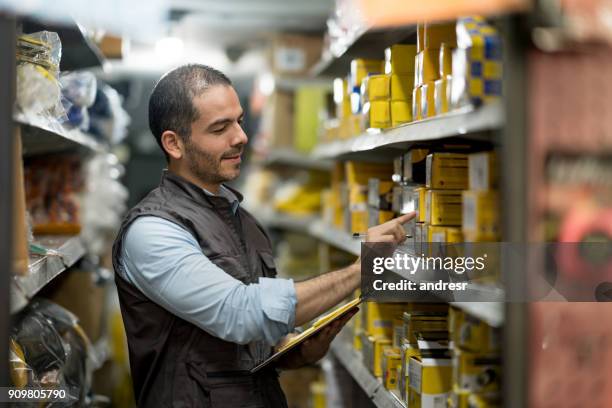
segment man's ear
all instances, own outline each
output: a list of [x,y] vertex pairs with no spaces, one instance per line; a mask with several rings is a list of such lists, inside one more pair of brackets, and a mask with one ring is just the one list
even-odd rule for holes
[[182,140],[180,136],[174,131],[167,130],[162,133],[161,138],[161,142],[164,149],[171,158],[177,160],[182,158],[184,153],[184,145]]

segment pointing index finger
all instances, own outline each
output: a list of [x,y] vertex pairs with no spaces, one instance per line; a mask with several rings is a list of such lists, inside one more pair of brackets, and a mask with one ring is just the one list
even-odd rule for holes
[[404,224],[412,219],[416,216],[416,212],[413,211],[406,214],[404,214],[394,219],[396,220],[402,224]]

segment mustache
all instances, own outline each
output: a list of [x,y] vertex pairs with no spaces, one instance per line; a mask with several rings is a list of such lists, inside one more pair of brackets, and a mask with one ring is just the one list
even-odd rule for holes
[[242,155],[244,151],[244,149],[239,149],[237,150],[228,152],[222,155],[222,158],[226,158],[231,157]]

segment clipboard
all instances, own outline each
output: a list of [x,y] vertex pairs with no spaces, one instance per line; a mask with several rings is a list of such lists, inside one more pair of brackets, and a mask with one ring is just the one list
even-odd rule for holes
[[356,307],[363,301],[361,297],[353,300],[341,306],[316,320],[307,330],[292,338],[271,356],[263,362],[250,370],[252,374],[260,370],[295,348],[309,338],[316,334],[322,329],[331,323],[344,315]]

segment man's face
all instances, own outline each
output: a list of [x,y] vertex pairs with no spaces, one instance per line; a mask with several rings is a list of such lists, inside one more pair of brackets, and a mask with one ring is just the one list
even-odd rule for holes
[[184,158],[191,173],[203,182],[209,184],[217,184],[237,178],[240,173],[241,156],[248,139],[241,127],[243,116],[243,111],[236,93],[233,87],[225,85],[215,85],[206,90],[203,94],[194,98],[193,103],[199,114],[199,119],[192,123],[190,139],[186,141]]

